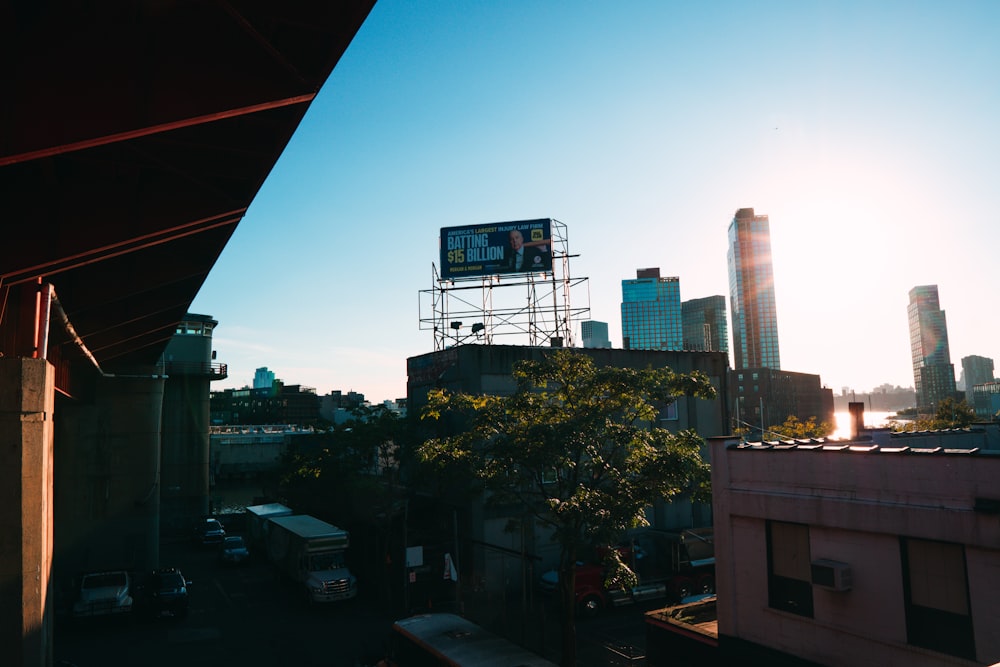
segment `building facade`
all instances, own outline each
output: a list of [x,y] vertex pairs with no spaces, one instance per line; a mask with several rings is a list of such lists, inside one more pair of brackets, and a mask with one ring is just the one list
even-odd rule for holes
[[581,335],[582,343],[584,348],[610,348],[611,344],[608,331],[608,323],[606,322],[591,320],[581,321]]
[[912,288],[909,293],[908,318],[912,363],[918,408],[933,408],[941,400],[955,395],[956,388],[954,368],[951,362],[945,311],[941,309],[937,285],[925,285]]
[[684,350],[692,351],[703,351],[728,352],[729,347],[725,297],[721,295],[683,301],[681,305]]
[[768,215],[755,215],[753,208],[738,209],[729,227],[728,261],[734,368],[765,368],[780,369],[780,361],[769,223]]
[[973,386],[981,384],[990,383],[994,381],[994,360],[990,358],[975,355],[971,355],[961,358],[962,373],[966,402],[970,405],[974,405],[974,399]]
[[[775,659],[775,654],[830,667],[854,667],[858,665],[906,665],[910,667],[992,665],[1000,660],[1000,579],[996,576],[1000,527],[995,480],[1000,473],[1000,457],[974,450],[915,449],[907,446],[884,448],[869,443],[743,444],[721,437],[711,443],[716,568],[718,640],[723,656],[740,657],[739,664],[793,664]],[[768,655],[767,663],[753,660]]]
[[210,398],[211,420],[212,425],[246,425],[289,424],[306,425],[315,424],[320,416],[320,401],[314,388],[297,385],[286,385],[278,379],[272,387],[256,389],[246,387],[239,389],[227,389],[212,393]]
[[637,269],[637,278],[622,280],[622,301],[621,308],[623,349],[677,351],[683,350],[683,334],[679,277],[660,277],[660,268]]
[[768,438],[767,427],[783,424],[790,415],[805,423],[812,417],[818,422],[835,423],[833,394],[831,389],[823,387],[819,375],[777,370],[769,368],[744,368],[730,371],[731,379],[729,385],[732,393],[730,400],[737,426],[746,429],[750,436]]
[[1000,382],[995,381],[974,385],[972,386],[973,399],[971,403],[977,417],[981,419],[993,419],[1000,414]]

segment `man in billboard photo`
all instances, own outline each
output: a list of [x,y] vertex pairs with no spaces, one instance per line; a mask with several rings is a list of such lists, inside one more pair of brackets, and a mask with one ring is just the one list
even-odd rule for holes
[[[515,272],[546,271],[550,269],[550,259],[547,250],[549,240],[526,243],[520,230],[511,230],[509,234],[509,246],[510,252],[506,259],[506,270]],[[537,247],[543,245],[544,249]]]

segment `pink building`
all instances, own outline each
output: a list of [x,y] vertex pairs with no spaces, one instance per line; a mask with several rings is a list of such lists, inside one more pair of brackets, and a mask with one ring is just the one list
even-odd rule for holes
[[855,667],[991,665],[1000,661],[1000,455],[976,450],[889,448],[859,443],[740,444],[733,438],[713,438],[711,445],[714,520],[716,541],[718,638],[721,655],[765,655],[773,651],[821,665]]

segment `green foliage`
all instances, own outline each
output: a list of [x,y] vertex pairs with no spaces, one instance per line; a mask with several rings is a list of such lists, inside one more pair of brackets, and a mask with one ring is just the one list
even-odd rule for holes
[[956,401],[954,398],[949,397],[940,401],[938,404],[934,421],[939,429],[950,428],[964,428],[970,425],[976,421],[976,415],[973,407],[969,406],[965,400]]
[[938,404],[933,417],[923,416],[912,421],[902,422],[890,421],[890,428],[897,432],[913,432],[929,430],[938,430],[954,428],[965,428],[977,421],[974,409],[964,400],[957,401],[950,397],[941,400]]
[[523,504],[538,521],[554,529],[561,544],[577,546],[603,539],[640,523],[645,508],[658,498],[668,498],[707,481],[707,467],[700,457],[701,438],[688,430],[677,434],[654,425],[660,410],[682,394],[714,399],[715,391],[703,374],[681,375],[669,369],[641,370],[596,367],[590,357],[564,349],[550,354],[542,361],[524,361],[514,367],[517,391],[511,396],[473,396],[432,391],[424,417],[436,418],[448,411],[458,411],[469,417],[469,429],[457,435],[425,441],[419,452],[426,461],[467,463],[470,471],[487,484],[496,502]]
[[708,487],[709,469],[699,455],[704,440],[692,431],[671,432],[656,425],[660,411],[682,394],[711,400],[717,394],[704,373],[678,374],[667,368],[639,370],[596,366],[589,356],[566,349],[547,354],[542,361],[521,361],[513,367],[517,390],[510,396],[475,396],[438,390],[431,392],[423,417],[429,419],[462,416],[465,427],[459,434],[426,440],[418,451],[426,462],[463,469],[486,485],[492,502],[521,507],[540,524],[550,528],[561,549],[560,568],[561,593],[568,609],[568,627],[572,630],[572,584],[576,554],[590,544],[610,541],[624,530],[643,523],[644,509],[657,500]]
[[835,431],[833,425],[825,421],[817,424],[815,416],[811,416],[806,422],[801,422],[795,415],[789,415],[783,424],[770,426],[768,436],[792,439],[801,438],[824,438]]
[[373,515],[384,512],[394,504],[400,443],[405,437],[404,423],[392,412],[381,406],[372,407],[364,406],[355,410],[352,419],[324,433],[303,437],[286,456],[282,468],[281,482],[283,494],[294,507],[323,514],[334,510],[341,514],[341,520],[370,520]]
[[612,548],[608,549],[603,559],[604,573],[605,571],[604,586],[610,590],[625,590],[638,584],[638,577],[634,571],[628,567],[621,557],[621,555],[617,549]]

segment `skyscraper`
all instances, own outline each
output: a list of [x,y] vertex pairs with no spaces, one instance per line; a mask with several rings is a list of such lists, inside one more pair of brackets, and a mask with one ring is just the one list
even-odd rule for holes
[[606,322],[591,320],[586,320],[581,322],[581,336],[584,348],[611,348],[608,331],[608,323]]
[[737,211],[729,227],[728,261],[733,339],[734,369],[763,368],[780,369],[780,361],[768,215],[755,215],[753,208],[744,208]]
[[974,404],[974,399],[973,386],[981,384],[990,383],[994,381],[994,360],[990,358],[975,355],[972,355],[961,358],[962,376],[964,380],[964,389],[966,397],[966,401],[970,406]]
[[639,349],[679,351],[683,349],[682,325],[679,278],[675,277],[661,278],[659,268],[637,269],[637,278],[622,280],[622,302],[621,306],[623,349]]
[[728,330],[726,312],[725,297],[720,295],[683,301],[681,305],[683,328],[683,344],[685,350],[698,351],[717,351],[728,352]]
[[275,379],[275,373],[266,367],[261,367],[256,369],[253,382],[253,389],[270,389],[273,387]]
[[956,388],[954,370],[950,357],[945,310],[941,310],[937,284],[913,287],[909,292],[908,319],[912,362],[918,407],[933,407],[942,399],[954,395]]

